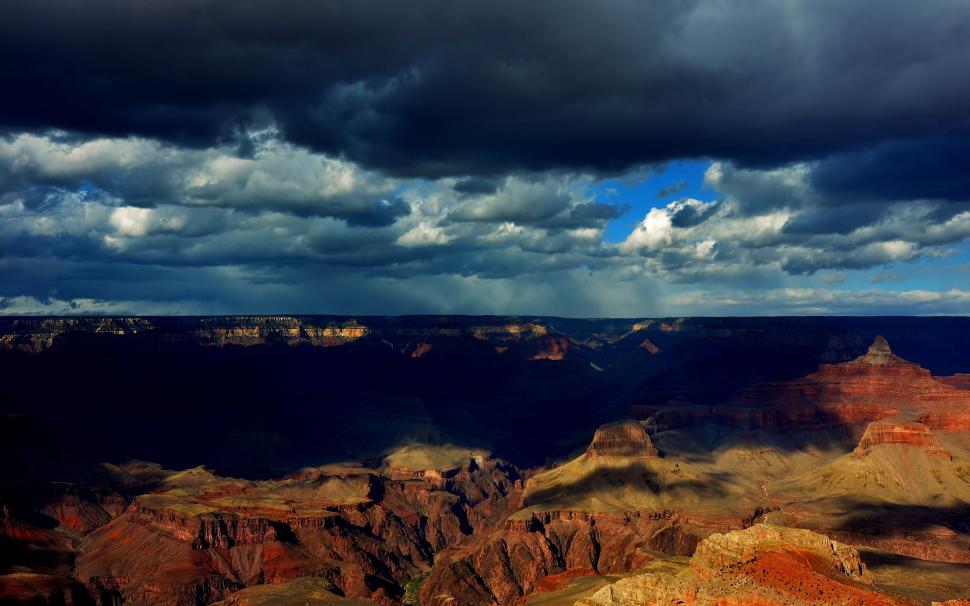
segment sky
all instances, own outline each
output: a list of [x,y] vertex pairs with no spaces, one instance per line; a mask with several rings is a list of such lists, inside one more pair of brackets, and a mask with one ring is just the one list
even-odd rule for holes
[[597,317],[841,314],[967,314],[970,310],[970,9],[965,0],[724,0],[586,1],[196,0],[5,0],[0,28],[0,314],[507,314]]

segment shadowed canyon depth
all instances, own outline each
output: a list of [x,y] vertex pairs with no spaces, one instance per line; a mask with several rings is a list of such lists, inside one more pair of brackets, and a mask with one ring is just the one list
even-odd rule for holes
[[651,604],[927,604],[970,597],[970,374],[970,320],[962,318],[697,318],[580,320],[540,317],[250,317],[9,318],[0,321],[0,369],[4,390],[0,600],[28,604],[404,604],[633,606]]

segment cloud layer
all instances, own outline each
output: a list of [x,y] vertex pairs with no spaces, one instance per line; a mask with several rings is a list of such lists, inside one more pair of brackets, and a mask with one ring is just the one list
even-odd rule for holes
[[[180,0],[156,4],[116,0],[30,2],[12,0],[0,21],[0,74],[10,94],[0,96],[0,313],[127,311],[136,312],[543,313],[569,315],[644,315],[700,313],[956,313],[969,310],[963,289],[970,231],[970,10],[960,0],[829,2],[755,0],[738,5],[712,0],[641,2],[343,2]],[[702,182],[679,174],[670,162],[688,157],[708,163]]]
[[56,128],[115,136],[132,134],[206,146],[232,139],[246,149],[249,129],[273,121],[289,141],[396,174],[435,176],[559,168],[613,170],[674,157],[714,156],[744,163],[777,163],[866,146],[887,140],[966,135],[970,87],[966,86],[966,58],[970,52],[970,15],[961,0],[866,0],[862,2],[757,0],[739,5],[712,0],[637,2],[629,0],[454,3],[442,0],[404,3],[373,0],[326,2],[235,0],[175,0],[151,5],[127,0],[49,1],[14,0],[6,4],[0,28],[0,67],[6,87],[19,93],[0,97],[0,119],[13,129]]

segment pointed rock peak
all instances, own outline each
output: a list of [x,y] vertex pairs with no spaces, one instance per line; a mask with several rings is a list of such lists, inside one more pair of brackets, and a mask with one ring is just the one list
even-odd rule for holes
[[658,458],[659,454],[643,425],[635,421],[629,420],[605,425],[598,428],[587,451],[587,455],[592,457]]
[[877,335],[865,354],[856,359],[854,362],[870,365],[884,366],[889,365],[904,365],[918,367],[918,365],[913,364],[895,355],[889,345],[888,341],[881,335]]
[[881,335],[877,335],[868,349],[868,354],[873,356],[888,355],[892,355],[893,353],[886,339]]

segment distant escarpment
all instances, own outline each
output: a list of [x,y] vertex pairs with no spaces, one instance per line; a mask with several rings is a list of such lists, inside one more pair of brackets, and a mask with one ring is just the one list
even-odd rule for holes
[[965,407],[970,401],[970,393],[956,388],[934,378],[929,371],[894,354],[882,336],[876,338],[865,354],[849,362],[821,365],[817,371],[800,380],[752,386],[741,395],[741,402],[756,405],[771,405],[790,413],[780,419],[781,424],[796,424],[802,419],[810,418],[844,424],[864,423],[890,417],[948,410],[955,407]]
[[671,402],[664,406],[638,407],[634,411],[652,431],[664,431],[676,428],[711,424],[717,426],[749,430],[800,431],[811,427],[843,429],[858,436],[869,422],[895,418],[922,423],[933,429],[959,431],[970,428],[970,391],[957,388],[944,378],[934,377],[928,370],[895,355],[884,337],[878,335],[865,354],[847,362],[821,365],[818,370],[801,378],[780,382],[756,383],[745,388],[736,396],[718,405],[701,405],[689,402]]
[[56,318],[0,318],[0,348],[38,353],[52,347],[59,341],[99,338],[122,337],[150,343],[189,343],[208,346],[303,345],[326,347],[341,345],[369,337],[386,342],[417,357],[428,353],[434,345],[426,340],[467,338],[507,347],[511,343],[532,341],[531,356],[535,359],[563,359],[570,349],[570,340],[549,325],[532,321],[512,321],[500,319],[483,319],[479,321],[425,320],[411,322],[390,318],[369,318],[362,321],[354,318],[323,316],[230,316],[226,317],[78,317]]

